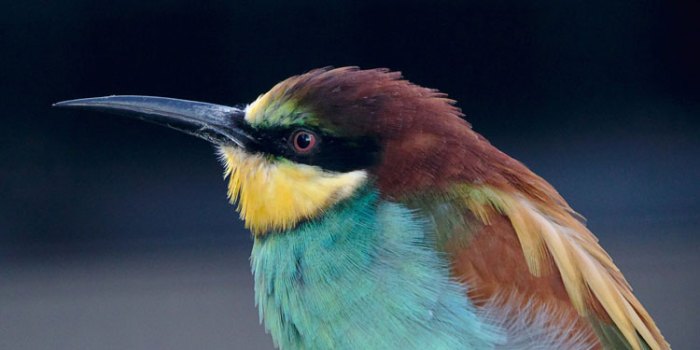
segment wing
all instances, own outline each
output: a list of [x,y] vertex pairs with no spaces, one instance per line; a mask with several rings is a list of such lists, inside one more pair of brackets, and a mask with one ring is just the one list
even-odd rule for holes
[[486,304],[500,299],[510,307],[517,303],[554,312],[583,334],[595,334],[600,346],[619,348],[622,344],[631,349],[669,349],[650,316],[636,298],[620,272],[592,234],[556,191],[549,184],[526,167],[494,147],[460,118],[461,113],[443,94],[396,81],[401,99],[384,99],[392,118],[385,116],[381,125],[385,139],[382,148],[382,162],[373,170],[381,193],[385,197],[421,211],[435,222],[438,233],[437,246],[451,256],[455,276],[469,283],[471,297]]
[[631,289],[618,269],[593,235],[550,185],[536,175],[529,173],[533,178],[525,184],[539,187],[531,190],[514,182],[510,190],[485,185],[455,185],[443,194],[414,200],[410,204],[428,214],[437,225],[439,247],[451,256],[454,276],[467,282],[470,288],[469,297],[480,305],[498,303],[515,315],[523,310],[547,312],[554,327],[580,338],[593,338],[593,342],[604,348],[655,349],[669,349],[668,345],[648,313],[632,293]]

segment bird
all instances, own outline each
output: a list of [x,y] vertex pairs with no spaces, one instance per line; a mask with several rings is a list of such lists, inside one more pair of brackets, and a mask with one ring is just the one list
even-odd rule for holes
[[247,105],[230,106],[161,97],[121,95],[62,101],[54,106],[112,112],[163,125],[213,142],[223,163],[230,200],[252,236],[251,268],[254,280],[254,294],[261,321],[278,349],[671,349],[618,268],[579,215],[548,182],[500,150],[475,131],[453,99],[443,93],[411,83],[395,70],[325,67],[287,78]]

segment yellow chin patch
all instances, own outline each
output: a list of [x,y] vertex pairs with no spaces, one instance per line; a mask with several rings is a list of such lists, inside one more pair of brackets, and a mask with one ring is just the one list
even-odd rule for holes
[[359,170],[346,173],[327,172],[318,167],[285,161],[272,161],[261,155],[250,154],[234,147],[222,147],[221,152],[225,165],[225,176],[229,178],[228,194],[232,203],[238,201],[237,209],[246,226],[255,235],[262,235],[273,230],[281,231],[294,227],[299,221],[317,216],[332,205],[349,196],[366,181],[367,173]]

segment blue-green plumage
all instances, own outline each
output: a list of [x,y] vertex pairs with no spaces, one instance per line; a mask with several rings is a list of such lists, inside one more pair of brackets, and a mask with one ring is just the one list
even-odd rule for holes
[[487,349],[502,341],[502,334],[481,317],[466,296],[464,286],[450,277],[448,263],[434,248],[434,235],[427,222],[403,206],[380,199],[376,191],[367,187],[315,220],[309,221],[283,234],[272,234],[256,238],[252,255],[252,268],[255,276],[256,300],[266,327],[279,347],[285,349]]

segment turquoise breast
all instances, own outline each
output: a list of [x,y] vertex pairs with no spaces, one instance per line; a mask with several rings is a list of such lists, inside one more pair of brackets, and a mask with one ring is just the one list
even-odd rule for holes
[[503,341],[500,332],[480,317],[466,295],[464,286],[450,278],[447,262],[434,248],[434,234],[429,225],[403,206],[382,200],[374,190],[366,187],[353,197],[337,205],[318,219],[306,222],[287,232],[269,234],[255,239],[251,262],[255,281],[255,295],[261,319],[280,349],[488,349]]

